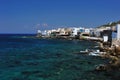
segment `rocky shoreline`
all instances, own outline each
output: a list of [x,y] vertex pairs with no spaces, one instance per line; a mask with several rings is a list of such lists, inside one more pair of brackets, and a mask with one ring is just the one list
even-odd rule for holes
[[[105,64],[103,64],[97,65],[95,70],[98,71],[109,71],[116,70],[120,70],[120,40],[115,40],[117,39],[112,40],[112,43],[110,47],[108,42],[107,44],[102,41],[103,40],[99,40],[85,39],[80,39],[68,37],[46,37],[48,38],[44,37],[43,40],[44,38],[47,39],[58,39],[73,40],[89,40],[98,42],[99,46],[99,48],[100,52],[97,53],[103,53],[101,54],[97,54],[102,58],[106,58],[110,60],[109,63]],[[104,45],[105,43],[105,47]]]
[[120,41],[118,40],[113,40],[112,42],[112,46],[110,47],[105,47],[101,46],[102,42],[100,45],[100,49],[101,51],[105,51],[107,53],[100,56],[100,57],[105,58],[111,59],[110,60],[108,64],[101,64],[97,66],[95,70],[100,71],[107,71],[116,70],[120,70]]

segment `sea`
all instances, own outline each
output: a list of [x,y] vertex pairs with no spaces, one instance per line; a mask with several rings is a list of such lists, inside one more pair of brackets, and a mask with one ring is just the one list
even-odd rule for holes
[[85,54],[81,54],[78,52],[82,51],[80,50],[91,49],[98,45],[97,42],[82,40],[74,40],[54,39],[41,39],[35,38],[35,34],[0,34],[0,80],[114,80],[112,79],[119,80],[115,77],[119,77],[120,76],[116,74],[113,78],[112,75],[110,72],[100,71],[96,71],[95,69],[97,65],[101,64],[108,63],[108,60],[104,58],[102,58],[95,56],[90,56]]

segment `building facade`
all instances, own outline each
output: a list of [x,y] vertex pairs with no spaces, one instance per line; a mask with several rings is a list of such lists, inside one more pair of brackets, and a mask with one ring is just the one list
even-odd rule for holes
[[117,40],[120,40],[120,24],[117,24]]

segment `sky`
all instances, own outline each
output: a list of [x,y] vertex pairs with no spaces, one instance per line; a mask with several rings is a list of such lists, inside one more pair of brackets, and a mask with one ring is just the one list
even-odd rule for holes
[[51,29],[61,27],[74,27],[72,26],[81,27],[96,27],[113,21],[117,21],[120,20],[120,0],[0,0],[0,33],[36,33],[37,31],[37,29],[43,30],[47,29]]

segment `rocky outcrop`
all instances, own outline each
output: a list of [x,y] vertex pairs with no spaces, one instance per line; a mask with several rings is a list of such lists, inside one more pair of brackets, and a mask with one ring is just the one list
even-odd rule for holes
[[103,71],[116,70],[116,69],[119,70],[120,68],[120,41],[114,41],[112,46],[108,48],[104,47],[102,49],[107,52],[107,54],[100,56],[102,57],[111,59],[110,60],[108,64],[101,64],[97,66],[95,70],[99,71]]

